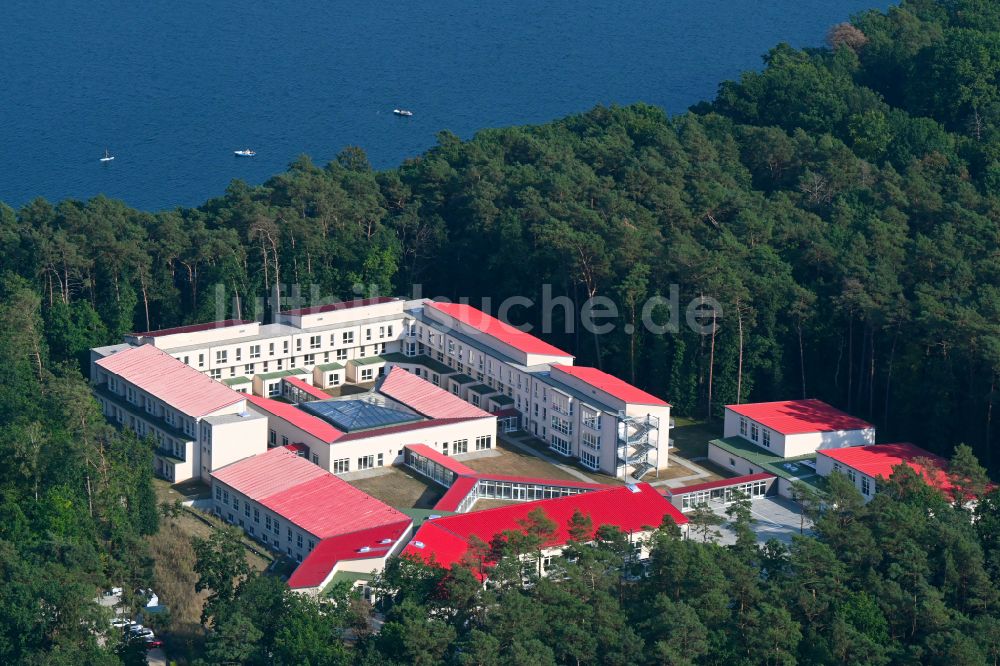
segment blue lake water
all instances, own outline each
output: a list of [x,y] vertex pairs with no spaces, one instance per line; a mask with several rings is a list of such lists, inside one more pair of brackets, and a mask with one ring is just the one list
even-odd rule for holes
[[[0,200],[16,207],[39,195],[54,201],[105,194],[149,210],[195,205],[220,194],[234,177],[259,184],[304,152],[323,165],[349,144],[363,147],[376,167],[390,167],[434,145],[436,132],[446,129],[466,138],[482,127],[540,123],[604,104],[645,101],[675,113],[714,95],[719,82],[761,65],[760,55],[781,40],[797,46],[820,45],[829,26],[867,8],[889,6],[884,0],[581,0],[434,1],[402,3],[319,0],[236,2],[174,0],[68,2],[47,0],[9,0],[4,3],[4,35],[0,45]],[[258,151],[255,158],[236,158],[232,151],[248,146]],[[412,119],[393,116],[394,106],[413,109]],[[109,164],[98,162],[107,147],[117,158]]]

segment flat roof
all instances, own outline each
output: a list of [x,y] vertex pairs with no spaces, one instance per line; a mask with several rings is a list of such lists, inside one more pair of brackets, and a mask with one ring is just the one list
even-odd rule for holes
[[468,390],[479,395],[484,396],[493,393],[499,393],[498,389],[496,389],[485,384],[480,383],[472,386],[468,387]]
[[817,399],[795,400],[727,405],[726,409],[752,420],[783,435],[791,435],[818,432],[829,432],[871,429],[873,425],[859,418],[853,416]]
[[522,331],[467,304],[461,303],[447,303],[428,301],[425,306],[438,311],[464,324],[490,336],[507,345],[524,353],[559,356],[572,358],[572,355],[526,332]]
[[467,375],[460,373],[458,373],[453,375],[448,378],[449,379],[456,382],[457,384],[462,385],[470,383],[474,383],[477,381],[475,379]]
[[244,384],[252,384],[252,379],[248,377],[238,376],[239,377],[234,377],[222,379],[221,381],[228,386],[232,386]]
[[359,366],[364,366],[385,363],[387,359],[380,355],[366,357],[350,360],[348,361],[348,365]]
[[349,309],[403,300],[395,297],[378,296],[370,298],[358,299],[313,306],[303,308],[281,311],[281,315],[297,316],[315,314]]
[[181,334],[199,332],[209,330],[227,328],[257,323],[252,320],[229,319],[225,320],[186,325],[143,332],[132,333],[128,334],[129,336],[140,337],[151,337],[153,338],[177,334]]
[[816,474],[815,465],[816,452],[794,457],[784,458],[766,451],[738,436],[733,436],[728,438],[712,440],[710,443],[775,475],[791,481],[801,481],[814,484],[821,478]]
[[669,496],[677,496],[700,491],[722,488],[763,480],[777,478],[776,475],[766,472],[727,478],[675,488],[668,488]]
[[558,364],[551,365],[550,372],[557,376],[561,373],[568,375],[582,381],[598,390],[630,404],[640,404],[660,406],[670,406],[667,402],[619,378],[593,367],[573,366]]
[[318,369],[324,372],[344,369],[344,365],[340,363],[335,362],[327,363],[316,365],[314,369]]
[[401,360],[394,360],[394,363],[419,365],[439,374],[444,375],[458,372],[444,363],[436,360],[425,354],[407,357]]
[[198,418],[246,399],[245,394],[239,393],[192,368],[150,344],[145,344],[127,349],[95,361],[97,366],[121,378],[162,401],[171,407],[191,417]]

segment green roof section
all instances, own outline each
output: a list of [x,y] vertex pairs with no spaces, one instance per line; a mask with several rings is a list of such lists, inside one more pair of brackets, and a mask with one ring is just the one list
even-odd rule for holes
[[317,365],[316,368],[324,372],[339,370],[345,369],[343,364],[335,362],[325,363],[326,364]]
[[384,356],[377,355],[374,356],[356,359],[348,361],[348,365],[359,366],[365,366],[378,364],[387,362]]
[[514,399],[504,394],[494,396],[490,396],[488,399],[498,405],[503,406],[514,405]]
[[489,395],[489,394],[498,392],[496,391],[498,390],[484,384],[478,384],[468,387],[468,390],[481,396]]
[[410,362],[410,358],[404,354],[399,352],[392,352],[388,353],[382,354],[382,358],[387,362],[400,363],[406,363]]
[[234,386],[244,384],[252,384],[252,379],[248,377],[232,377],[223,379],[222,382],[228,386]]
[[260,373],[256,376],[264,380],[268,380],[301,374],[305,371],[282,370],[265,373]]
[[[822,482],[815,469],[816,452],[789,458],[783,458],[773,453],[764,450],[739,436],[733,436],[728,438],[711,440],[710,444],[715,445],[733,455],[748,461],[753,464],[760,467],[765,471],[790,481],[801,481],[810,485],[820,488]],[[812,466],[803,463],[806,462],[813,462]]]
[[454,381],[460,385],[468,384],[476,382],[476,380],[469,376],[461,373],[459,373],[452,376],[448,378]]
[[430,509],[394,507],[399,511],[408,516],[413,520],[413,528],[414,532],[418,529],[423,522],[432,517],[441,517],[453,515],[456,512],[443,511]]
[[349,583],[353,586],[356,582],[368,582],[374,578],[373,573],[363,573],[348,571],[338,571],[333,576],[323,591],[323,595],[329,595],[333,590],[336,584],[341,583]]

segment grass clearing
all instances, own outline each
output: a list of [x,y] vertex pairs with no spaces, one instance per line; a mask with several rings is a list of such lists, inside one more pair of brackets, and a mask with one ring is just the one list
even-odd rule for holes
[[438,502],[445,492],[444,488],[434,483],[428,482],[407,468],[401,467],[394,467],[387,473],[367,478],[348,481],[355,487],[393,507],[400,508],[432,508]]
[[675,419],[675,427],[670,430],[670,436],[673,441],[673,447],[671,451],[686,459],[705,458],[708,454],[708,441],[722,437],[722,422],[709,424],[705,422],[680,417]]

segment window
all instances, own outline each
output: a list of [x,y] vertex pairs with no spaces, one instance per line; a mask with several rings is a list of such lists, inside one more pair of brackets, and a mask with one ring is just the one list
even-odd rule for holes
[[468,449],[468,439],[462,439],[460,440],[456,440],[453,444],[453,450],[455,454],[467,453]]
[[302,351],[302,339],[300,338],[295,339],[296,345],[296,351],[298,352]]
[[316,335],[310,337],[310,349],[319,349],[321,345],[321,336]]
[[372,329],[370,328],[366,328],[365,331],[365,340],[367,341],[371,341],[372,339]]
[[273,343],[269,343],[269,356],[274,356],[275,354],[275,343],[271,342]]
[[255,523],[259,523],[260,521],[259,509],[255,508],[253,510],[253,518]]
[[337,349],[336,352],[336,360],[340,361],[343,360],[347,360],[348,354],[346,349]]
[[367,456],[363,456],[358,458],[358,469],[361,470],[372,468],[374,465],[374,455],[369,455]]
[[551,420],[552,429],[564,435],[570,435],[572,432],[572,424],[567,420],[554,415]]
[[367,356],[367,349],[365,346],[361,346],[359,350],[359,358],[363,358]]
[[342,344],[354,344],[354,331],[346,331],[342,333]]
[[221,376],[222,372],[220,368],[216,368],[216,369],[211,370],[210,374],[212,379],[217,380],[217,381],[221,379]]
[[280,381],[276,381],[268,385],[268,397],[276,397],[280,395]]
[[272,523],[270,515],[266,515],[265,518],[265,530],[270,530],[271,528]]
[[204,354],[199,354],[198,357],[198,367],[203,369],[205,361],[204,358]]
[[745,436],[747,435],[748,425],[747,419],[741,416],[739,423],[740,431],[740,435]]
[[847,472],[847,476],[850,480],[852,483],[856,483],[856,473],[854,469],[852,468],[848,468]]
[[391,324],[387,326],[387,336],[390,338],[394,337],[393,336],[393,324],[392,326]]
[[288,340],[284,340],[283,343],[283,352],[285,355],[289,354],[290,348],[290,341]]
[[255,364],[251,363],[244,366],[244,374],[248,376],[252,376],[255,372]]
[[318,454],[312,452],[311,456],[311,460],[313,464],[319,465],[319,458]]
[[280,535],[280,523],[278,519],[274,519],[273,522],[272,526],[272,530],[275,535]]
[[256,359],[260,358],[260,344],[256,345],[251,345],[249,349],[249,359]]
[[283,446],[287,446],[289,444],[289,440],[287,436],[283,434],[282,439],[282,444]]
[[759,438],[759,426],[755,423],[751,423],[751,437],[752,441],[757,442]]
[[222,497],[222,491],[221,487],[217,486],[215,488],[215,498],[217,501],[221,501]]
[[329,373],[328,378],[328,384],[332,386],[338,386],[340,383],[340,378],[339,373],[333,372],[335,373]]
[[239,511],[240,503],[239,499],[238,499],[234,497],[232,503],[232,504],[234,511],[238,512]]
[[385,337],[385,326],[380,326],[379,329],[379,337],[380,339]]
[[600,441],[600,435],[584,431],[581,436],[581,440],[584,445],[596,450],[600,450],[601,446]]
[[384,458],[383,453],[378,453],[377,456],[377,460],[376,465],[380,467],[385,465],[384,464]]
[[276,444],[276,434],[275,430],[270,430],[269,433],[269,445],[271,446],[275,446]]
[[571,447],[570,442],[557,436],[553,433],[550,437],[550,448],[563,455],[570,455]]
[[476,450],[480,450],[487,449],[491,448],[492,438],[489,434],[485,436],[481,436],[476,438],[475,446]]
[[292,541],[292,536],[293,536],[291,527],[287,527],[286,530],[287,530],[286,535],[287,533],[287,541],[290,542]]
[[216,363],[226,363],[228,354],[227,350],[218,350],[216,353]]
[[866,496],[870,496],[871,494],[870,482],[869,477],[863,476],[861,482],[861,487],[862,493]]
[[374,377],[374,368],[361,368],[360,379],[362,381],[371,381]]
[[303,537],[301,533],[297,533],[296,536],[296,545],[300,550],[303,546]]
[[766,428],[762,428],[762,443],[764,447],[770,448],[771,443],[771,431]]
[[332,473],[345,473],[349,471],[349,458],[344,458],[333,461],[332,466]]
[[242,360],[242,348],[237,348],[235,351],[235,359],[237,362]]
[[244,505],[244,514],[246,517],[250,517],[250,513],[251,509],[249,502],[245,502]]
[[597,456],[591,453],[586,451],[581,451],[581,460],[582,464],[592,469],[597,470],[599,467],[599,460]]
[[601,430],[601,417],[600,413],[584,407],[581,411],[581,417],[583,425],[591,429],[597,430]]

